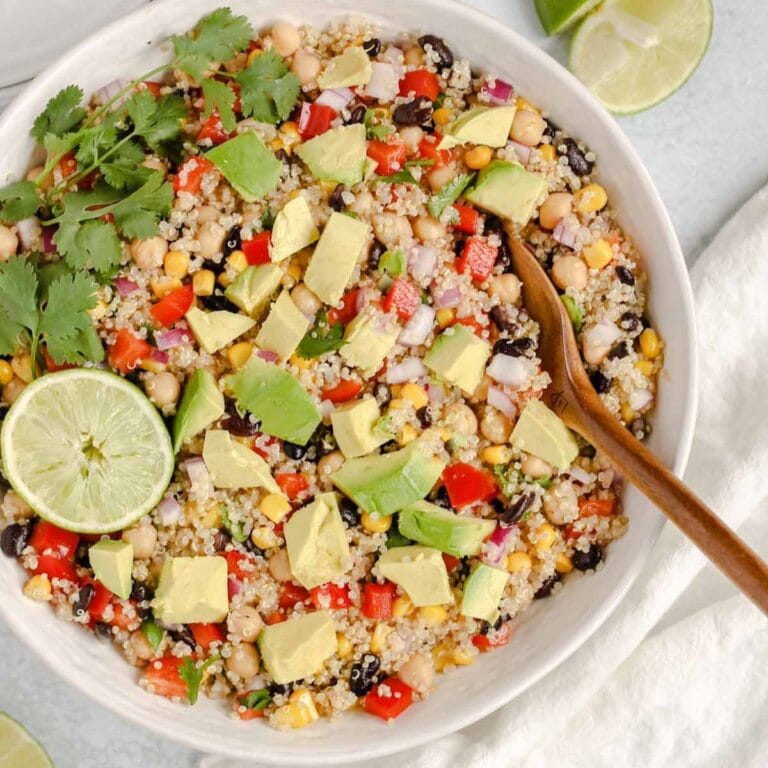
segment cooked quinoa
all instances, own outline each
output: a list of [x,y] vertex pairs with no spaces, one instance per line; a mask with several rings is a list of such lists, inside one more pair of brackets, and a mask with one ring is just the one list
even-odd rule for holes
[[[94,579],[87,551],[97,537],[80,536],[69,553],[76,578],[44,568],[36,514],[10,489],[2,501],[3,550],[28,571],[27,597],[49,602],[57,615],[108,641],[137,669],[137,682],[147,691],[183,702],[193,698],[180,670],[197,669],[202,694],[221,700],[234,718],[263,718],[278,728],[300,727],[358,706],[387,720],[430,693],[437,673],[475,663],[482,653],[514,641],[515,623],[532,601],[560,594],[569,580],[602,567],[609,543],[626,532],[620,482],[607,460],[579,437],[576,457],[560,469],[516,444],[513,430],[528,401],[540,398],[550,380],[537,355],[540,331],[521,303],[520,282],[511,270],[509,236],[533,249],[567,302],[591,380],[608,408],[639,438],[647,437],[662,358],[662,343],[645,318],[646,282],[639,255],[619,225],[603,189],[594,154],[534,105],[537,94],[518,94],[492,73],[479,73],[450,50],[450,43],[420,32],[387,39],[366,21],[348,19],[322,30],[279,23],[206,73],[223,84],[270,52],[286,62],[301,88],[290,113],[269,123],[238,114],[236,127],[226,131],[217,112],[206,118],[201,84],[180,67],[149,86],[155,96],[180,95],[187,117],[173,150],[163,153],[144,146],[144,166],[157,170],[175,185],[171,208],[151,238],[122,240],[120,267],[102,284],[92,317],[110,367],[140,385],[171,425],[193,372],[204,369],[224,397],[226,411],[205,429],[221,430],[262,457],[278,487],[218,488],[201,458],[207,430],[186,437],[177,455],[177,471],[161,505],[130,528],[112,535],[133,545],[132,596],[122,601]],[[336,473],[356,459],[341,453],[334,415],[370,397],[376,403],[376,443],[367,457],[413,449],[442,469],[425,500],[460,517],[491,521],[491,533],[472,556],[442,555],[451,599],[417,608],[407,590],[382,577],[378,563],[386,552],[416,543],[399,533],[399,513],[381,515],[339,489]],[[280,270],[271,296],[285,292],[307,329],[286,356],[259,333],[275,305],[256,310],[252,327],[209,354],[184,310],[167,324],[158,321],[157,303],[184,290],[197,310],[247,315],[227,291],[246,270],[269,264]],[[364,227],[364,242],[338,303],[323,302],[305,281],[317,240],[276,261],[268,233],[280,211],[300,196],[319,235],[341,213]],[[153,615],[153,598],[165,560],[189,556],[227,559],[229,611],[219,622],[168,624]],[[298,382],[319,414],[319,423],[305,443],[277,439],[244,408],[228,377],[248,371],[254,360],[285,371]],[[292,516],[334,491],[331,513],[341,519],[348,550],[330,582],[309,588],[293,574],[284,531]],[[326,611],[335,634],[335,648],[312,673],[278,684],[256,641],[267,629],[317,611]],[[344,126],[363,125],[368,162],[363,180],[344,184],[318,177],[300,156],[302,145]],[[279,176],[272,189],[249,202],[206,152],[253,133],[279,162]],[[469,200],[484,168],[498,162],[523,169],[539,185],[530,216],[515,223]],[[428,364],[437,337],[456,335],[461,325],[486,352],[476,387],[470,393]],[[371,372],[344,353],[354,322],[364,313],[395,338]],[[507,575],[490,622],[465,612],[464,585],[481,564]],[[456,119],[477,107],[510,110],[502,147],[462,141]],[[374,67],[367,82],[321,90],[318,80],[337,56],[362,49]],[[0,260],[45,250],[44,260],[58,260],[38,227],[0,226]],[[29,355],[23,351],[0,362],[4,405],[9,407],[29,379]],[[67,176],[78,169],[57,164],[51,182],[68,189]],[[87,106],[92,115],[111,97],[99,91]],[[448,194],[465,173],[468,186],[457,196]],[[437,145],[453,131],[459,141],[445,150]],[[136,354],[124,357],[125,342]]]

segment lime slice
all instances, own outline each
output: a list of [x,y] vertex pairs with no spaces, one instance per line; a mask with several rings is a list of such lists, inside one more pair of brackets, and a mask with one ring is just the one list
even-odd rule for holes
[[610,0],[584,20],[574,35],[570,51],[570,69],[585,83],[610,111],[619,114],[628,114],[649,108],[666,98],[679,88],[694,71],[706,52],[711,34],[713,15],[711,0]]
[[543,27],[547,34],[551,36],[566,30],[598,4],[601,0],[535,0],[536,9]]
[[53,768],[53,764],[43,749],[32,737],[26,729],[13,719],[3,712],[0,712],[0,765],[4,768]]
[[158,411],[137,387],[116,375],[96,369],[73,369],[43,376],[24,389],[7,414],[0,437],[0,447],[6,477],[17,493],[43,518],[61,527],[85,533],[106,533],[124,528],[154,508],[169,484],[174,468],[174,458],[168,432]]

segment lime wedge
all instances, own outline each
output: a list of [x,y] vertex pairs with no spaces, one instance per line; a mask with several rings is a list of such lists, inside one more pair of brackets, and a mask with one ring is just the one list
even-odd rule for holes
[[570,68],[593,92],[611,112],[627,114],[649,108],[666,98],[678,89],[694,71],[706,52],[711,34],[713,15],[711,0],[610,0],[595,12],[586,18],[575,32],[570,49]]
[[0,712],[0,765],[4,768],[53,768],[53,764],[43,749],[32,737],[26,729],[13,719],[3,712]]
[[538,15],[545,32],[551,36],[566,30],[598,4],[601,0],[535,0],[535,4]]
[[124,528],[154,508],[169,484],[174,468],[174,457],[168,432],[158,411],[138,388],[123,378],[98,369],[73,369],[43,376],[24,389],[7,414],[0,435],[0,447],[6,477],[17,493],[43,518],[61,527],[83,533],[106,533]]

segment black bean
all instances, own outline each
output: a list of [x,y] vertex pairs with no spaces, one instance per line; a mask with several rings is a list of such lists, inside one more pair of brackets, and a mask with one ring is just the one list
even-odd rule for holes
[[223,252],[224,258],[230,255],[233,251],[241,249],[242,242],[241,235],[241,228],[237,226],[231,229],[227,235],[223,247]]
[[588,458],[593,459],[596,455],[596,450],[591,444],[585,443],[579,450],[579,456]]
[[555,134],[560,130],[558,126],[550,120],[545,118],[545,126],[544,135],[554,138]]
[[95,590],[92,584],[84,584],[78,591],[76,599],[73,605],[73,613],[76,618],[81,618],[87,610],[93,598]]
[[272,696],[281,695],[286,696],[292,691],[293,687],[292,683],[285,684],[271,683],[268,687],[269,692]]
[[626,341],[620,341],[608,352],[607,359],[612,360],[617,359],[621,359],[627,356],[630,350]]
[[381,453],[385,454],[395,452],[400,449],[400,445],[393,439],[383,444],[380,448]]
[[141,602],[150,601],[154,595],[154,590],[144,582],[136,581],[133,584],[130,595],[131,599]]
[[499,331],[505,331],[509,333],[513,333],[517,329],[517,325],[516,321],[512,319],[511,308],[508,308],[502,305],[497,305],[490,310],[490,316]]
[[389,387],[383,383],[377,383],[373,390],[373,395],[376,402],[381,409],[391,401],[391,393]]
[[527,353],[535,350],[535,342],[527,336],[519,339],[500,339],[494,344],[493,351],[494,354],[503,354],[515,357],[527,356]]
[[221,291],[217,290],[213,295],[207,296],[202,296],[198,297],[206,309],[210,311],[228,311],[236,313],[239,312],[239,308],[227,299]]
[[335,188],[329,199],[329,205],[334,211],[341,212],[345,206],[343,195],[347,188],[342,184],[338,184]]
[[352,500],[345,496],[341,496],[339,503],[339,509],[341,517],[348,527],[356,527],[360,522],[361,516],[358,507]]
[[387,250],[386,246],[377,239],[375,237],[369,251],[367,263],[368,268],[372,270],[378,269],[380,258]]
[[643,327],[643,321],[638,315],[629,311],[623,314],[620,318],[619,325],[622,329],[630,333],[636,333],[641,331]]
[[651,432],[651,424],[641,417],[636,418],[638,419],[633,420],[629,427],[633,435],[639,440],[643,440],[649,436]]
[[495,264],[501,267],[504,273],[509,273],[513,271],[513,268],[511,254],[505,238],[502,238],[502,241],[498,247]]
[[432,414],[431,410],[429,406],[424,406],[416,411],[416,415],[422,427],[430,427],[433,421]]
[[259,421],[254,419],[246,412],[241,413],[238,409],[234,400],[228,400],[225,407],[225,415],[222,419],[221,426],[226,430],[235,436],[244,437],[252,436],[258,434],[260,430],[260,425]]
[[89,543],[82,542],[78,544],[75,555],[75,563],[79,566],[86,568],[90,568]]
[[451,575],[457,584],[464,581],[470,574],[472,567],[468,558],[462,558],[459,564],[451,573]]
[[353,664],[350,672],[349,685],[351,692],[358,697],[364,696],[371,691],[376,683],[376,674],[379,670],[380,666],[380,660],[378,656],[372,653],[365,653],[360,661]]
[[446,487],[442,485],[430,495],[431,501],[437,505],[450,510],[452,506]]
[[487,621],[482,622],[480,630],[480,634],[487,635],[492,629],[495,631],[501,628],[503,621],[503,617],[500,615],[492,625]]
[[110,625],[106,623],[100,622],[96,622],[94,626],[95,634],[102,638],[111,640],[113,638],[112,629]]
[[364,121],[367,108],[364,104],[360,104],[351,109],[348,119],[346,121],[347,124],[356,124],[363,123]]
[[380,38],[371,38],[365,41],[364,41],[362,45],[363,49],[370,58],[374,58],[381,52],[382,44]]
[[626,285],[632,286],[635,284],[635,280],[634,276],[630,270],[626,267],[622,265],[615,266],[615,271],[616,275],[620,282]]
[[432,118],[433,110],[432,103],[427,99],[422,97],[398,105],[392,112],[392,119],[395,124],[401,126],[420,126],[426,123]]
[[592,544],[587,552],[576,550],[571,557],[571,562],[576,569],[582,571],[592,570],[603,560],[603,554],[601,548],[596,544]]
[[500,218],[489,213],[485,218],[483,231],[485,235],[498,234],[503,240],[504,234],[504,225]]
[[596,392],[600,394],[607,392],[609,389],[611,384],[611,380],[599,371],[594,371],[590,376],[590,380]]
[[330,453],[337,449],[338,445],[331,426],[321,424],[313,434],[307,446],[306,458],[312,461],[316,461],[317,459]]
[[219,263],[209,259],[203,260],[202,268],[208,270],[212,272],[216,275],[220,274],[224,271],[226,266],[226,262],[222,259]]
[[296,460],[300,460],[307,454],[307,447],[287,441],[285,441],[283,446],[285,454],[289,459]]
[[249,537],[241,544],[248,552],[252,554],[258,558],[263,558],[265,555],[265,551],[259,547]]
[[502,522],[509,526],[518,521],[533,504],[535,500],[535,493],[530,491],[519,495],[508,505],[505,508],[501,516]]
[[172,640],[176,642],[182,642],[194,649],[196,646],[196,642],[190,628],[185,624],[179,624],[166,627],[168,633]]
[[31,532],[31,523],[14,523],[4,529],[0,538],[0,548],[6,556],[15,558],[20,557],[29,540]]
[[562,139],[561,144],[566,147],[565,155],[568,160],[569,168],[578,176],[585,176],[590,174],[593,168],[593,162],[587,160],[584,153],[579,147],[576,141],[570,138]]
[[432,51],[437,58],[436,63],[441,69],[446,68],[450,68],[454,62],[454,56],[452,52],[441,38],[428,34],[418,38],[419,45],[426,51],[427,46],[431,47]]
[[550,596],[554,587],[560,580],[559,574],[554,574],[543,582],[542,584],[534,595],[534,599],[541,599]]

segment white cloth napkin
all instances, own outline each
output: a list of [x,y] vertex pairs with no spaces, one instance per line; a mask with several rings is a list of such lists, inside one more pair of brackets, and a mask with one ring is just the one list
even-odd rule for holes
[[[490,717],[437,743],[390,758],[365,762],[366,768],[392,768],[393,764],[416,768],[515,768],[685,767],[692,766],[755,768],[768,765],[768,620],[715,571],[670,523],[664,530],[644,572],[608,621],[581,649],[530,690]],[[768,554],[768,405],[765,382],[768,377],[768,191],[766,187],[744,206],[717,236],[693,269],[701,360],[701,395],[699,419],[686,481],[763,555]],[[201,768],[246,768],[246,763],[211,756],[202,759]]]

